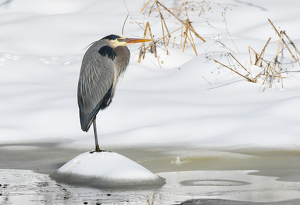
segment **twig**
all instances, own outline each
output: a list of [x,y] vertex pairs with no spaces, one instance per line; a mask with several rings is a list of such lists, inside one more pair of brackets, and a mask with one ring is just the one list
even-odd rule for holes
[[203,1],[202,8],[201,6],[200,12],[198,16],[200,17],[201,14],[205,3],[205,1]]
[[124,32],[123,31],[124,31],[124,27],[126,22],[129,15],[127,14],[126,18],[123,24],[122,30],[122,36]]
[[181,9],[189,2],[184,1],[179,9],[179,14],[181,11]]
[[[164,18],[162,14],[158,4],[157,3],[157,7],[159,11],[162,21],[163,31],[165,27],[166,30],[168,35],[167,34],[168,38],[168,40],[171,36],[168,29]],[[170,44],[169,43],[169,39],[167,43],[166,45]]]
[[150,9],[148,17],[150,17],[151,11],[152,13],[153,8],[156,3],[156,0],[152,5]]
[[228,49],[230,52],[235,53],[234,51],[233,51],[229,48],[223,43],[219,40],[214,42],[215,44],[216,42],[221,44],[224,48],[224,49]]
[[198,55],[196,50],[196,46],[192,36],[191,30],[189,30],[189,32],[191,39],[189,39],[192,46],[194,50],[196,55]]
[[174,36],[173,47],[174,49],[175,44],[176,36]]
[[[256,56],[260,56],[259,55],[252,47],[248,46],[248,49],[250,50],[250,49],[254,52]],[[263,59],[263,58],[261,60],[267,64],[270,64]],[[249,51],[249,52],[250,52],[250,51]]]
[[249,74],[249,73],[243,65],[230,53],[228,54],[236,60],[237,63],[238,61],[238,64],[242,67],[243,67],[244,70]]
[[[298,61],[294,56],[292,52],[290,50],[288,46],[284,40],[283,38],[282,41],[284,43],[291,55],[297,63]],[[271,21],[272,20],[268,19],[271,24],[279,37],[282,35],[278,32],[278,31],[274,25]]]
[[180,19],[168,9],[162,4],[158,1],[155,2],[159,4],[172,15],[183,24],[185,24],[185,22],[184,21]]
[[273,27],[276,32],[280,38],[280,35],[278,31],[270,19],[268,19],[268,20]]
[[165,36],[157,40],[158,41],[162,40],[164,38],[168,35],[173,33],[179,30],[180,28],[181,30],[184,26],[181,27],[171,32]]
[[[183,26],[179,28],[170,33],[171,34],[179,30],[180,29],[181,29],[185,26]],[[156,41],[157,42],[158,42],[164,38],[167,36],[165,36],[161,38]],[[146,48],[147,50],[150,46],[150,45]],[[154,40],[152,40],[153,42],[154,44]],[[151,39],[153,39],[152,37]],[[149,26],[149,28],[150,28],[150,27]]]
[[257,60],[256,58],[256,61],[254,65],[257,65],[258,62],[262,56],[265,51],[265,50],[271,39],[271,37],[270,37],[267,42],[263,49],[262,50],[261,54],[259,56]]
[[206,80],[209,84],[211,84],[203,75],[202,78]]
[[284,34],[288,39],[290,43],[298,53],[299,55],[300,53],[299,51],[294,44],[288,36],[284,30],[283,32]]
[[146,43],[142,43],[140,50],[138,62],[139,64],[141,61],[142,55],[144,58],[145,50],[145,45],[144,44]]
[[188,25],[191,31],[199,38],[204,42],[206,42],[206,40],[199,35],[195,30],[191,24],[191,22],[188,22]]
[[149,0],[145,5],[140,12],[141,13],[150,2],[152,0]]
[[183,29],[184,25],[182,25],[181,30],[181,35],[180,48],[179,49],[183,48],[182,47],[182,43],[184,32],[183,34]]
[[169,44],[169,40],[170,36],[171,36],[167,27],[163,16],[160,10],[158,3],[157,2],[159,1],[156,1],[157,7],[160,14],[161,19],[161,23],[162,27],[163,36],[165,36],[164,32],[165,30],[165,28],[168,34],[167,37],[168,35],[167,42],[165,38],[163,38],[163,40],[165,47],[167,51],[167,55],[169,53],[166,46]]
[[[162,4],[158,1],[155,2],[159,4],[172,15],[183,24],[185,24],[185,22],[177,17],[177,16],[168,9]],[[199,38],[204,42],[206,42],[205,39],[202,38],[194,29],[190,23],[189,21],[189,24],[188,24],[192,32]]]
[[249,46],[248,47],[249,56],[250,60],[250,64],[253,65],[252,61],[250,49],[252,48]]
[[262,84],[263,85],[264,85],[268,77],[270,72],[269,73],[268,69],[270,66],[270,64],[267,64],[266,69],[265,67],[264,71],[266,75],[266,76]]
[[223,16],[225,25],[226,31],[231,40],[235,46],[238,52],[240,51],[238,49],[230,34],[227,28],[227,24],[225,16],[224,17],[225,13]]
[[[144,60],[146,50],[145,47],[145,43],[143,42],[141,46],[139,56],[138,63],[142,62],[141,61],[142,55]],[[149,22],[147,22],[146,25],[144,32],[144,38],[145,38],[147,31],[148,25],[149,27]]]
[[[188,34],[187,33],[188,40],[189,40],[191,45],[194,50],[195,54],[198,56],[195,46],[190,38]],[[192,39],[192,36],[191,37]]]
[[273,67],[275,64],[275,67],[277,62],[278,56],[280,52],[281,43],[283,39],[283,34],[284,33],[280,32],[280,37],[277,50],[274,60],[273,65],[272,63]]
[[144,38],[146,37],[147,33],[148,30],[149,32],[149,34],[151,38],[151,42],[147,48],[145,47],[145,43],[142,43],[141,49],[140,50],[138,63],[142,62],[141,61],[141,57],[143,56],[143,60],[144,59],[146,51],[149,47],[150,46],[151,46],[154,53],[155,53],[155,57],[157,57],[157,53],[155,43],[153,39],[153,38],[149,22],[147,22],[146,25],[144,32]]
[[243,75],[229,67],[221,63],[216,60],[213,60],[217,63],[218,63],[223,66],[234,72],[239,75],[251,82],[255,83],[255,81]]
[[129,11],[125,2],[125,0],[123,0],[125,6],[127,11],[128,12],[130,16],[140,28],[144,30],[139,23],[136,22],[135,19],[134,19]]
[[[155,53],[155,57],[157,57],[156,45],[154,41],[150,26],[149,22],[147,22],[148,26],[148,29],[150,34],[151,40],[151,44],[150,44],[154,53]],[[148,47],[145,49],[146,50]]]
[[[286,48],[287,48],[291,55],[294,59],[297,63],[298,61],[291,51],[286,43],[284,42]],[[290,42],[292,41],[288,38],[290,43],[291,43],[297,52],[299,52],[296,47],[295,47],[293,43]],[[285,31],[280,31],[284,34],[285,34]],[[286,34],[285,36],[287,36]]]
[[[185,49],[185,47],[186,42],[188,33],[188,28],[186,25],[184,35],[185,36],[183,46],[183,53]],[[188,20],[187,19],[187,21],[188,21]]]

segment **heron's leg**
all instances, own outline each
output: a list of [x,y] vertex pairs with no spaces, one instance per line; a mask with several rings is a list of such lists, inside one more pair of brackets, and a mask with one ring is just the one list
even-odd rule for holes
[[95,142],[95,147],[96,145],[95,150],[97,152],[101,152],[98,141],[97,133],[96,124],[96,118],[94,118],[93,123],[94,132]]

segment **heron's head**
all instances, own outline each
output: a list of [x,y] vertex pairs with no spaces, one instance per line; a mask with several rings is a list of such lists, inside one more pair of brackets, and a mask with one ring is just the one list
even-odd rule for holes
[[143,39],[131,38],[126,38],[126,37],[122,35],[117,35],[113,34],[108,36],[107,36],[102,39],[106,40],[113,48],[120,46],[125,46],[137,43],[147,42],[151,40],[147,39]]

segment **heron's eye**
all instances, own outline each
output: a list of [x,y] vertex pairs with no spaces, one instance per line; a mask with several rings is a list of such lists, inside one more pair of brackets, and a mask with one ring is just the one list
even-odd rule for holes
[[120,42],[121,39],[117,38],[119,39],[116,40]]

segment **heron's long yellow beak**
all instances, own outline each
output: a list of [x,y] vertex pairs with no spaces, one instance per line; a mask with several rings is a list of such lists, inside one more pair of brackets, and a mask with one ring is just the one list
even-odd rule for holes
[[128,44],[139,43],[151,41],[150,39],[141,39],[131,38],[127,38],[122,41],[126,42]]

